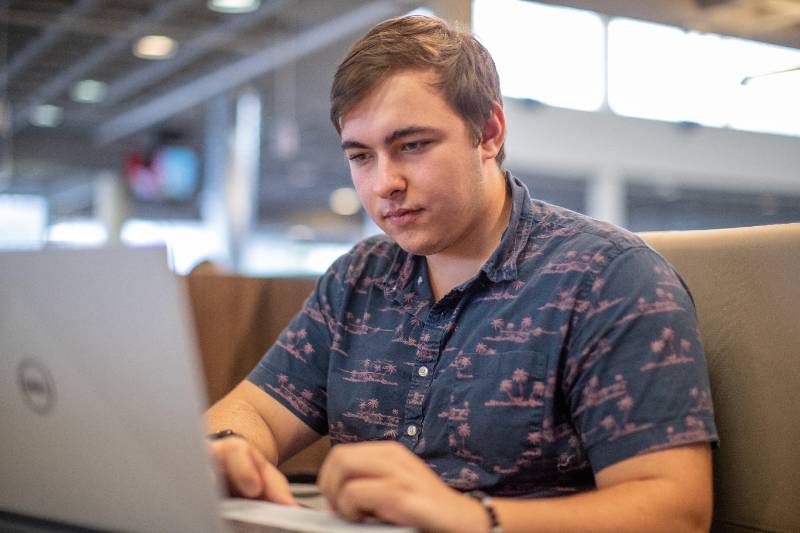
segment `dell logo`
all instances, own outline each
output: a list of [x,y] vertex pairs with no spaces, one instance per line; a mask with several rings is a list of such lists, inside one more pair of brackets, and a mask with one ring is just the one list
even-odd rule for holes
[[45,415],[52,411],[56,401],[55,388],[54,382],[47,368],[32,359],[25,359],[19,365],[17,371],[18,384],[21,390],[23,399],[28,406],[35,412],[41,415]]

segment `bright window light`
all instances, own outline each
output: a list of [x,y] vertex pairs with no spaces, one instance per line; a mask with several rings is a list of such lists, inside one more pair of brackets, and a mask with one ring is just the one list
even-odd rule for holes
[[124,225],[121,232],[121,239],[125,245],[135,246],[158,245],[165,244],[168,250],[173,270],[180,274],[187,274],[193,266],[202,260],[207,259],[213,260],[222,255],[223,244],[208,227],[199,222],[148,221],[137,219],[130,219]]
[[57,222],[49,227],[48,232],[47,239],[49,243],[65,246],[76,247],[94,247],[103,245],[107,239],[107,232],[103,226],[99,221],[92,219],[73,219]]
[[601,108],[604,96],[604,51],[605,33],[603,21],[597,14],[588,11],[552,6],[520,0],[473,0],[473,30],[492,55],[500,77],[502,94],[509,97],[533,99],[549,105],[589,111]]
[[[800,136],[800,103],[797,98],[800,93],[800,70],[794,72],[756,78],[746,85],[739,84],[736,88],[738,95],[735,110],[729,122],[729,126],[739,129],[778,134]],[[742,68],[747,70],[745,76],[752,76],[785,69],[800,65],[800,50],[738,39],[730,39],[730,56],[737,58]]]
[[9,248],[34,248],[40,246],[44,240],[48,214],[47,201],[42,196],[14,194],[0,194],[0,249]]
[[243,251],[241,270],[244,274],[256,276],[319,275],[323,273],[335,259],[345,253],[351,248],[352,244],[329,243],[319,242],[292,242],[286,239],[284,234],[279,235],[270,233],[258,232],[250,236]]
[[742,78],[764,72],[783,69],[800,64],[800,51],[746,40],[687,31],[673,27],[627,19],[614,19],[608,25],[608,96],[610,108],[616,113],[628,116],[669,121],[688,121],[715,127],[731,126],[738,129],[800,135],[800,108],[797,104],[798,85],[778,76],[766,83],[740,84]]

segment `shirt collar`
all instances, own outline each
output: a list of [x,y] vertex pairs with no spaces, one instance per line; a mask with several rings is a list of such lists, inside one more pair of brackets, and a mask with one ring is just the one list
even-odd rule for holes
[[514,280],[518,278],[518,262],[520,254],[526,248],[533,221],[533,211],[529,192],[524,183],[510,173],[506,172],[507,183],[511,193],[512,208],[509,223],[501,238],[499,245],[481,268],[489,280],[496,282]]

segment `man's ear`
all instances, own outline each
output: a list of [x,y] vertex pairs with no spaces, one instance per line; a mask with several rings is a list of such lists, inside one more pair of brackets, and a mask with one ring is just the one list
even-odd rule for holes
[[484,124],[480,146],[482,159],[492,159],[496,157],[504,143],[506,129],[505,116],[501,104],[495,103],[492,112]]

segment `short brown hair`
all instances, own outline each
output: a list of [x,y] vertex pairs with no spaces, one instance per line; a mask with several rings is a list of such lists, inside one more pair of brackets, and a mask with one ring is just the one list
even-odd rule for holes
[[[331,120],[337,132],[341,133],[341,119],[378,84],[396,72],[409,69],[432,70],[438,77],[437,87],[456,112],[462,117],[472,134],[477,145],[481,141],[484,127],[496,104],[502,105],[498,76],[494,62],[487,50],[471,33],[452,26],[440,18],[417,15],[389,19],[378,24],[353,45],[340,63],[334,76],[331,92]],[[497,164],[501,164],[506,154],[502,146],[496,157]]]

